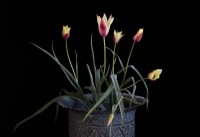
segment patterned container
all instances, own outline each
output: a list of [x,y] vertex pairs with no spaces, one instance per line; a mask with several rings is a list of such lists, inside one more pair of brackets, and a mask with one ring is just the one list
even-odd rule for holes
[[[86,114],[82,111],[69,110],[68,112],[69,128],[69,133],[70,137],[109,137],[109,130],[110,128],[106,126],[107,123],[108,117],[110,113],[97,112],[92,114],[83,122],[81,122]],[[133,109],[126,110],[125,115],[124,127],[122,127],[122,122],[121,115],[120,113],[115,115],[115,116],[112,123],[112,137],[135,137],[135,116],[136,108],[131,108]]]

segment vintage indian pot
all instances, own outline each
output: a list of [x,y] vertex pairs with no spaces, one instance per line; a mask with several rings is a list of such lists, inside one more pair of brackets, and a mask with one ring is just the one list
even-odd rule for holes
[[[76,110],[70,109],[68,111],[69,136],[72,137],[109,137],[109,133],[110,129],[111,128],[107,127],[107,123],[110,112],[98,111],[94,112],[88,116],[88,117],[85,121],[81,122],[85,116],[86,114],[86,112],[80,110]],[[124,126],[122,128],[122,121],[120,112],[116,113],[112,123],[112,137],[135,137],[135,115],[137,107],[132,107],[125,110],[124,122]],[[142,98],[139,97],[142,102],[144,102],[144,98],[140,97]]]
[[[106,126],[109,114],[110,113],[94,113],[89,116],[85,121],[81,122],[86,114],[80,111],[69,110],[68,112],[69,124],[69,133],[70,137],[109,137],[109,130],[110,128]],[[135,113],[136,109],[133,109],[126,112],[125,115],[124,127],[123,128],[121,122],[121,117],[120,113],[116,115],[115,116],[113,120],[112,127],[112,137],[135,137]]]

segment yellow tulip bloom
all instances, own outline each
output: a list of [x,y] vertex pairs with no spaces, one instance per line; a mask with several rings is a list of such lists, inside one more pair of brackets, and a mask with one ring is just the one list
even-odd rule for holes
[[65,26],[63,26],[62,35],[63,38],[68,39],[70,35],[70,32],[71,28],[67,25]]
[[158,69],[154,70],[150,73],[148,75],[148,79],[154,81],[160,78],[161,72],[162,74],[162,69]]

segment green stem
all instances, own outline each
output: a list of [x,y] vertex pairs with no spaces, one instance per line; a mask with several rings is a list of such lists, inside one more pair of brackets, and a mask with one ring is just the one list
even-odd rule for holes
[[96,80],[96,66],[94,53],[93,46],[92,37],[92,33],[91,36],[91,46],[92,58],[94,70],[95,78]]
[[77,82],[77,77],[75,73],[74,69],[72,65],[68,51],[67,38],[65,41],[66,45],[66,49],[67,55],[71,68],[73,72],[73,74]]
[[131,50],[129,54],[129,55],[125,69],[124,76],[121,84],[123,84],[125,80],[126,76],[129,63],[130,59],[133,49],[133,48],[135,44],[135,40],[132,45]]
[[135,84],[136,84],[144,80],[148,80],[148,78],[142,78],[144,79],[140,79],[135,82]]
[[112,112],[114,115],[114,113],[116,110],[119,104],[123,98],[123,97],[122,95],[116,106]]
[[[125,88],[126,89],[128,89],[132,87],[138,83],[144,80],[147,80],[149,78],[144,78],[143,80],[141,79],[137,81],[133,84]],[[123,84],[122,88],[124,86]]]
[[114,74],[114,70],[115,60],[114,62],[115,56],[116,44],[114,46],[113,59],[112,72],[112,74]]
[[105,78],[106,66],[106,46],[105,37],[103,37],[103,41],[104,49],[104,63],[103,67],[104,67],[102,79],[102,84]]
[[109,137],[112,137],[112,121],[111,123],[109,133]]
[[[114,70],[115,60],[115,56],[116,44],[114,45],[113,56],[113,61],[112,70],[112,74],[114,74]],[[111,99],[113,105],[115,102],[114,95],[113,91],[111,94]]]

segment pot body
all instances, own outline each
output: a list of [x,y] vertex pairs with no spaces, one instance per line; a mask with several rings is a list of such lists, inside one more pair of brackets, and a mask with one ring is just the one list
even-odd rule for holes
[[[82,111],[72,110],[68,110],[69,131],[69,133],[70,137],[109,137],[109,135],[110,127],[107,127],[107,123],[108,119],[110,113],[102,112],[97,112],[93,113],[90,115],[88,117],[85,121],[81,122],[85,116],[87,114],[86,113]],[[124,125],[122,128],[122,122],[121,115],[119,112],[117,115],[116,113],[112,122],[112,127],[111,131],[112,133],[112,137],[135,137],[135,116],[136,108],[131,108],[125,112],[125,116]]]

